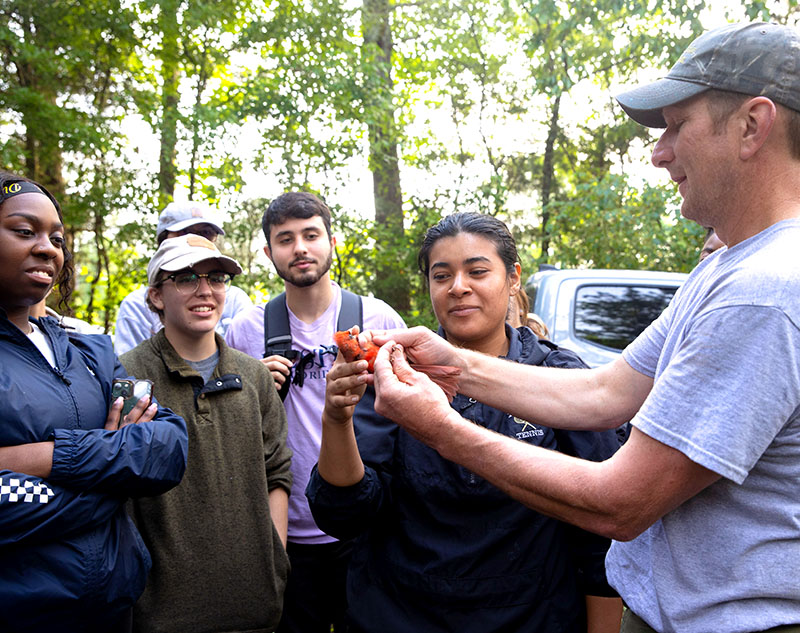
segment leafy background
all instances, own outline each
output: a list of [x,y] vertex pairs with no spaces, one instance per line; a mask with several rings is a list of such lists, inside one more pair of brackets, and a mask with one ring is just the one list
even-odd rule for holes
[[246,272],[236,281],[258,301],[281,287],[261,252],[260,217],[270,197],[293,188],[320,194],[334,210],[338,250],[332,274],[343,286],[388,300],[411,323],[434,324],[423,282],[416,271],[416,251],[426,228],[449,212],[474,209],[506,220],[518,241],[525,275],[544,263],[568,267],[613,267],[688,271],[695,263],[703,229],[679,219],[677,192],[642,175],[652,134],[628,120],[610,98],[621,83],[659,76],[697,34],[726,20],[763,19],[795,24],[797,0],[759,1],[727,6],[718,1],[550,0],[298,0],[0,0],[0,165],[44,183],[62,201],[79,274],[72,305],[76,315],[112,330],[119,301],[144,280],[159,210],[173,198],[202,200],[229,213],[223,248],[239,259]]

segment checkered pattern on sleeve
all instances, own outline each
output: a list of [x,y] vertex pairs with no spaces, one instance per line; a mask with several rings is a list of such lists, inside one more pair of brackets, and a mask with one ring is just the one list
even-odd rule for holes
[[17,478],[0,477],[0,503],[7,502],[18,503],[22,502],[27,503],[38,503],[43,504],[47,503],[54,494],[52,490],[43,482],[34,482],[27,480],[22,482]]

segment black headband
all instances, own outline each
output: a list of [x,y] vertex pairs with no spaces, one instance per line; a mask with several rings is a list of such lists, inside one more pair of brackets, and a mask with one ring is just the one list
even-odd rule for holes
[[47,194],[38,186],[32,182],[20,180],[2,185],[2,192],[0,195],[0,204],[6,200],[17,195],[28,193],[36,193],[47,196]]

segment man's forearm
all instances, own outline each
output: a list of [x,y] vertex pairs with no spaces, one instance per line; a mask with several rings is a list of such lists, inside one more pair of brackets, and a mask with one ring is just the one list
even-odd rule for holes
[[537,511],[602,535],[613,537],[613,519],[610,515],[614,504],[604,504],[605,497],[592,494],[603,474],[600,464],[576,458],[516,440],[476,425],[454,420],[461,417],[453,411],[454,427],[450,432],[441,432],[433,446],[444,458],[460,464],[493,484],[515,499]]
[[487,480],[520,502],[541,513],[575,525],[589,531],[618,540],[629,540],[636,537],[662,516],[718,479],[718,475],[694,463],[678,451],[656,441],[635,429],[629,441],[611,458],[603,462],[592,462],[521,442],[467,422],[453,410],[452,416],[436,433],[429,443],[445,458],[460,464]]
[[539,422],[550,427],[577,430],[604,430],[613,428],[631,419],[646,397],[652,385],[652,380],[634,370],[621,359],[601,369],[562,369],[525,365],[466,350],[459,350],[465,365],[459,381],[459,392],[520,418]]
[[50,476],[53,462],[54,441],[24,444],[15,446],[0,447],[0,468],[44,479]]
[[619,633],[622,613],[622,600],[618,597],[605,597],[586,595],[585,599],[586,603],[587,617],[587,633]]

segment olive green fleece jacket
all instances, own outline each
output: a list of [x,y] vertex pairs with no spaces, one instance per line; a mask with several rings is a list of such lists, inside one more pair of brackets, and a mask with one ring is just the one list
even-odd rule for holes
[[261,362],[228,347],[218,334],[219,363],[205,386],[201,376],[179,357],[162,330],[120,358],[129,374],[154,381],[154,398],[186,419],[189,436],[189,459],[184,477],[179,486],[158,497],[136,499],[129,504],[130,512],[152,556],[153,564],[145,591],[134,609],[134,630],[147,633],[228,632],[268,633],[274,630],[280,619],[285,585],[289,567],[287,555],[271,519],[267,493],[278,486],[289,492],[291,484],[290,465],[291,450],[286,446],[287,423],[285,413],[269,370]]

